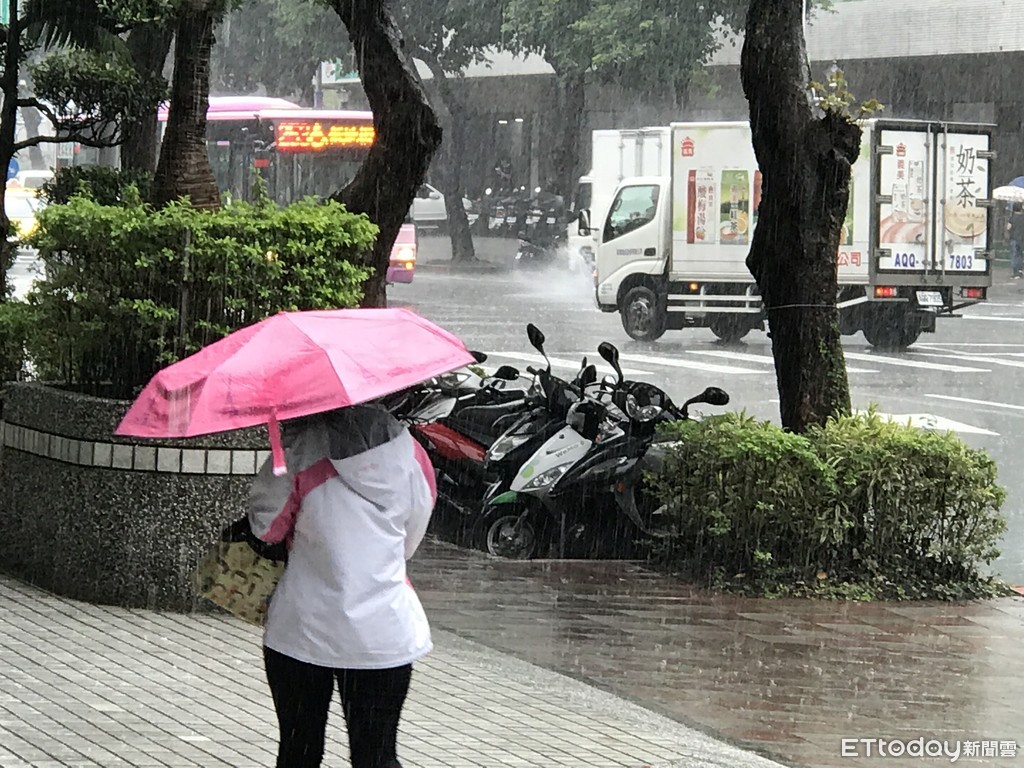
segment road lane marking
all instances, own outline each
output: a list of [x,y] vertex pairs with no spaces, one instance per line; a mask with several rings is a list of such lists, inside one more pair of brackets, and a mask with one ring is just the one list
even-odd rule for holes
[[1014,347],[1012,348],[1024,347],[1024,343],[996,342],[919,342],[916,346],[927,347],[958,347],[962,346],[973,347]]
[[758,374],[763,375],[772,373],[772,371],[760,370],[701,362],[702,361],[629,354],[620,354],[620,359],[642,364],[655,365],[701,371],[709,373],[730,374]]
[[[959,422],[932,414],[925,413],[911,414],[887,414],[878,412],[878,416],[889,421],[904,424],[908,423],[912,426],[931,431],[948,431],[967,434],[975,434],[993,436],[999,436],[999,433],[982,428]],[[866,411],[854,411],[859,414],[866,414]]]
[[913,351],[912,354],[937,358],[963,360],[966,356],[972,362],[986,363],[1018,368],[1024,368],[1024,361],[1006,359],[990,356],[967,353],[954,354],[939,352],[925,352]]
[[994,316],[962,315],[962,319],[969,320],[997,321],[1008,322],[1024,322],[1024,317]]
[[960,403],[965,403],[977,405],[982,405],[1007,409],[1024,411],[1024,405],[1020,405],[983,400],[973,399],[961,397],[937,394],[925,394],[924,397]]
[[[687,354],[695,354],[737,360],[744,362],[760,363],[774,367],[775,361],[773,357],[768,355],[757,355],[746,353],[735,353],[722,350],[709,350],[705,351],[695,350],[687,350]],[[854,373],[877,373],[880,371],[873,369],[864,369],[847,366],[847,371]]]
[[[538,354],[511,352],[488,352],[488,359],[495,358],[529,362],[534,364],[547,365],[544,357]],[[555,357],[550,357],[552,368],[565,369],[579,371],[581,367],[583,354],[578,361]],[[629,376],[647,376],[654,375],[651,371],[623,368],[623,374]],[[594,363],[598,372],[604,374],[615,374],[614,370],[603,363]],[[595,355],[588,355],[588,364],[594,362]]]
[[962,373],[992,372],[989,369],[969,367],[894,358],[879,355],[849,352],[844,352],[846,358],[896,366]]

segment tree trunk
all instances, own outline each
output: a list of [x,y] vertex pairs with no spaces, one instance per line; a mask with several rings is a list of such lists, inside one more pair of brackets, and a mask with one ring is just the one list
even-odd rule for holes
[[808,88],[809,76],[802,26],[802,0],[751,0],[741,61],[741,80],[749,104],[754,148],[763,177],[759,217],[747,263],[759,287],[768,318],[781,405],[782,426],[798,433],[850,409],[850,396],[838,323],[837,296],[837,258],[840,232],[848,204],[851,168],[860,151],[861,129],[844,115],[828,113],[821,117]]
[[[127,45],[135,68],[143,77],[158,76],[162,73],[174,35],[174,29],[169,24],[147,23],[134,27],[127,37]],[[151,113],[139,116],[134,120],[126,122],[123,128],[124,141],[121,146],[121,169],[155,172],[157,163],[157,149],[159,141],[158,112],[155,108]]]
[[375,272],[364,286],[363,306],[386,306],[386,274],[393,244],[411,206],[417,190],[424,180],[431,161],[441,142],[442,132],[417,73],[403,49],[403,43],[386,0],[332,0],[332,5],[346,26],[354,48],[362,84],[374,118],[376,139],[354,179],[331,197],[343,202],[350,211],[366,214],[380,229],[369,263]]
[[455,92],[440,62],[425,53],[423,60],[431,70],[438,109],[437,114],[446,140],[441,146],[442,173],[437,186],[445,197],[447,224],[453,262],[465,262],[476,261],[475,249],[467,213],[462,202],[464,195],[462,167],[466,152],[465,138],[466,130],[466,108],[459,94]]
[[220,207],[220,194],[209,161],[206,133],[210,75],[210,61],[217,13],[213,8],[217,0],[187,0],[179,13],[175,34],[174,63],[168,121],[155,175],[153,192],[154,204],[161,206],[187,195],[193,207],[201,209],[215,209]]
[[[5,175],[15,152],[21,53],[21,25],[19,15],[18,0],[0,0],[7,5],[10,21],[7,28],[8,44],[3,47],[3,58],[4,70],[0,78],[0,89],[3,99],[0,109],[0,167]],[[0,186],[0,302],[6,302],[10,291],[7,275],[16,255],[16,246],[8,241],[7,235],[10,225],[10,220],[6,212],[6,183]],[[0,360],[0,369],[7,370],[9,361]]]
[[[579,175],[579,149],[585,106],[585,77],[582,73],[558,77],[558,113],[561,117],[559,129],[561,133],[552,157],[554,173],[555,188],[544,190],[571,200]],[[544,186],[549,186],[545,181]]]
[[[24,121],[26,138],[32,138],[40,135],[42,124],[42,115],[37,109],[31,108],[23,108],[22,115]],[[41,169],[47,167],[41,146],[37,144],[28,148],[30,166],[35,169]]]

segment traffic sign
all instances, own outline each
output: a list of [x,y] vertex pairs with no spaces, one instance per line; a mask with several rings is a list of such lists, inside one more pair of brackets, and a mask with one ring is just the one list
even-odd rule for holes
[[16,158],[11,158],[7,172],[7,182],[16,177],[20,170],[20,165]]

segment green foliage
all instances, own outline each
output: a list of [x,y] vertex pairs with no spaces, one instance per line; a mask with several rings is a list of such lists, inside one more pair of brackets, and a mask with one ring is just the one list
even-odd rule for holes
[[1003,587],[979,570],[998,556],[997,544],[1006,526],[1000,511],[1006,492],[997,484],[995,463],[983,452],[966,447],[955,435],[928,432],[884,420],[873,413],[838,418],[799,436],[772,425],[737,413],[669,428],[677,441],[663,472],[650,479],[656,494],[666,506],[667,534],[655,547],[658,561],[717,587],[765,596],[804,594],[847,599],[957,599],[995,594]]
[[162,366],[185,356],[235,330],[279,311],[356,306],[368,271],[356,265],[372,247],[377,229],[363,216],[350,215],[339,203],[318,204],[310,199],[282,209],[236,204],[215,212],[197,211],[182,200],[157,211],[142,202],[137,192],[128,191],[117,206],[105,206],[84,196],[73,196],[67,205],[49,206],[39,214],[39,231],[31,238],[47,268],[47,276],[27,298],[34,329],[28,340],[29,353],[40,377],[63,382],[82,390],[129,398]]
[[0,383],[19,379],[23,371],[26,355],[26,344],[31,326],[31,314],[25,304],[11,301],[0,302]]
[[829,72],[826,84],[815,81],[810,82],[808,86],[816,100],[820,109],[827,113],[831,113],[845,118],[850,121],[854,122],[868,118],[884,110],[884,106],[875,99],[870,99],[860,103],[855,112],[850,108],[857,99],[850,90],[843,70],[836,68]]
[[118,129],[127,122],[154,111],[166,94],[166,85],[160,77],[142,76],[126,56],[119,53],[100,52],[69,48],[47,54],[31,71],[40,108],[60,129],[85,142],[116,143]]
[[125,170],[104,166],[67,166],[59,169],[54,178],[45,183],[39,193],[40,199],[48,205],[61,205],[69,203],[72,197],[80,194],[103,206],[119,205],[131,200],[137,195],[147,200],[151,197],[152,173],[136,170]]
[[351,51],[346,30],[338,15],[325,4],[308,0],[248,0],[227,16],[218,33],[211,60],[211,90],[238,93],[252,93],[262,88],[271,96],[298,99],[311,98],[311,84],[321,62],[348,56]]
[[687,4],[666,0],[627,0],[623,2],[608,0],[565,0],[553,3],[546,0],[510,0],[506,3],[505,30],[516,47],[541,54],[562,78],[569,79],[591,74],[600,80],[627,83],[641,87],[672,87],[681,82],[688,82],[721,44],[713,26],[719,23],[737,28],[742,24],[747,4],[744,0],[714,0],[699,4]]

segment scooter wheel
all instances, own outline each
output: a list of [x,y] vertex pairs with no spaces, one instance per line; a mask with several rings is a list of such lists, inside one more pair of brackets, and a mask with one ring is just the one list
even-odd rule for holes
[[485,512],[474,526],[473,539],[477,547],[492,555],[515,560],[528,560],[546,553],[549,543],[548,533],[543,525],[539,524],[537,516],[521,506],[499,506]]

